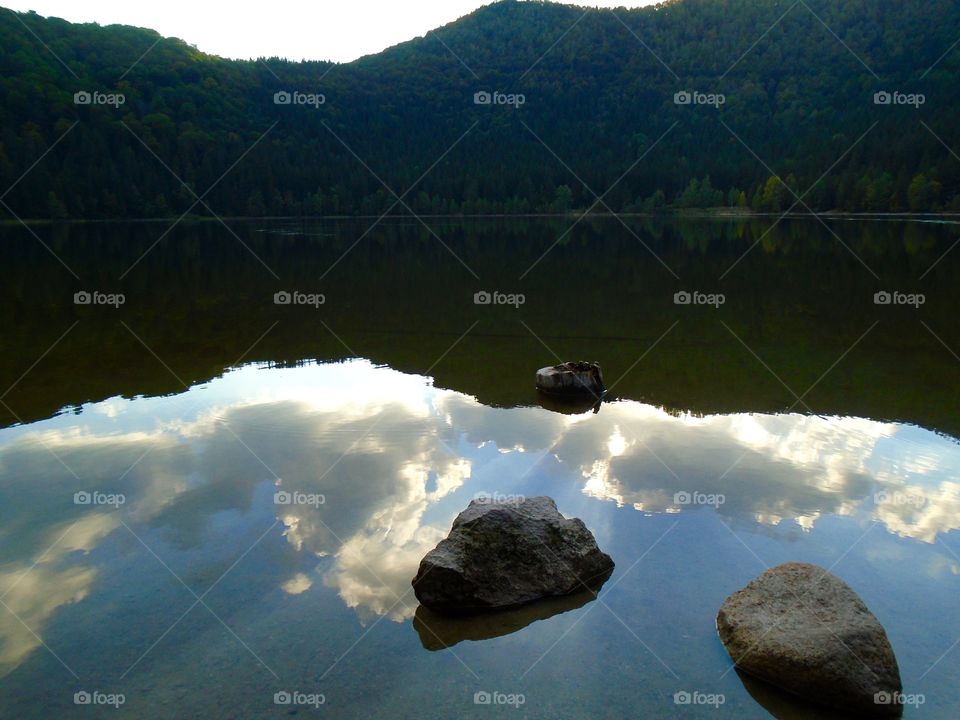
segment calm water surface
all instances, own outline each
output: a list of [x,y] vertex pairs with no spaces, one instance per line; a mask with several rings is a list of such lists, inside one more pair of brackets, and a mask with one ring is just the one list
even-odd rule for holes
[[[853,586],[886,627],[898,656],[906,692],[924,695],[906,717],[960,717],[960,415],[960,337],[953,225],[830,221],[845,246],[815,221],[753,222],[585,222],[550,249],[569,221],[434,221],[441,243],[416,222],[386,222],[351,249],[364,223],[231,223],[237,236],[214,224],[180,225],[151,249],[166,225],[42,226],[34,229],[55,255],[22,228],[0,229],[3,280],[0,433],[0,709],[2,717],[278,717],[286,715],[352,717],[830,718],[736,674],[716,634],[713,618],[726,596],[769,567],[792,559],[822,564]],[[421,557],[447,534],[451,521],[477,494],[551,495],[564,514],[582,518],[618,566],[598,597],[574,597],[474,621],[449,621],[418,610],[409,584]],[[533,371],[559,357],[599,360],[614,391],[598,409],[542,407],[531,388]],[[124,695],[120,709],[75,706],[74,692],[97,691]],[[74,305],[74,292],[124,293],[122,307]],[[273,304],[274,292],[324,293],[320,307]],[[673,695],[684,691],[723,695],[722,706],[676,706]],[[521,307],[473,304],[480,291],[524,294]],[[323,694],[322,707],[275,705],[276,692]],[[724,294],[721,307],[674,304],[681,291]],[[882,291],[924,294],[920,307],[874,304]],[[523,694],[522,707],[476,705],[474,694]]]

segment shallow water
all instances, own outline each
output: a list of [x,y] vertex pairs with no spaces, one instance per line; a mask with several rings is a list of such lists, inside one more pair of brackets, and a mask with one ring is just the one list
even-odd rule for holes
[[[769,567],[791,559],[822,564],[851,584],[884,625],[898,656],[906,692],[923,697],[906,717],[952,718],[960,714],[960,534],[960,446],[956,439],[957,362],[946,348],[956,336],[949,258],[923,282],[930,299],[922,308],[878,308],[864,295],[886,286],[907,288],[954,240],[945,230],[899,227],[905,246],[868,227],[861,242],[886,248],[870,256],[888,285],[852,273],[858,261],[819,238],[802,247],[792,234],[815,233],[807,221],[793,222],[751,269],[771,292],[744,297],[751,275],[723,288],[730,299],[720,310],[672,306],[678,286],[628,234],[600,225],[612,263],[594,264],[598,241],[586,229],[547,272],[560,287],[524,285],[515,271],[548,249],[552,228],[458,227],[451,245],[471,267],[495,268],[501,236],[531,244],[483,285],[454,275],[430,273],[445,251],[404,234],[380,256],[366,247],[363,261],[392,273],[346,270],[344,278],[317,279],[356,235],[337,227],[333,246],[309,244],[328,227],[249,226],[244,239],[281,233],[301,240],[267,261],[291,284],[328,291],[323,309],[278,307],[263,299],[280,288],[241,247],[225,259],[226,237],[179,237],[161,246],[119,285],[116,278],[151,240],[119,241],[142,230],[75,229],[51,244],[86,278],[127,292],[121,309],[75,307],[56,298],[73,294],[56,261],[9,231],[5,291],[12,320],[3,327],[4,406],[11,418],[0,434],[0,704],[3,717],[273,717],[289,713],[366,717],[829,717],[737,675],[715,633],[715,613],[726,596]],[[597,597],[580,596],[472,622],[451,622],[418,611],[409,583],[421,556],[445,535],[454,516],[476,496],[551,495],[565,515],[581,517],[618,566]],[[539,406],[530,386],[533,368],[554,362],[551,352],[603,361],[614,400],[594,411],[562,413]],[[746,248],[727,224],[703,223],[692,233],[670,226],[642,236],[692,287],[698,273],[728,266]],[[471,294],[484,287],[527,292],[520,309],[473,306]],[[78,691],[124,694],[120,709],[76,706]],[[568,293],[582,294],[585,307],[565,325],[554,316]],[[829,260],[854,279],[845,287],[819,284]],[[275,694],[286,691],[325,703],[318,708],[275,704]],[[475,704],[477,692],[499,693],[521,707]],[[724,700],[719,706],[675,703],[682,692]],[[27,374],[23,371],[76,319],[78,325]],[[855,343],[876,319],[885,326]]]

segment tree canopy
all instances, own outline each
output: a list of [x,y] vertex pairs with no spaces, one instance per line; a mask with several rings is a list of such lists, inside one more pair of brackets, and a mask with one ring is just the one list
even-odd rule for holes
[[647,211],[664,207],[749,206],[757,210],[960,211],[960,158],[960,130],[957,126],[960,6],[947,0],[920,3],[889,0],[812,0],[805,4],[743,0],[678,0],[638,10],[591,10],[547,3],[504,0],[418,38],[351,63],[225,60],[142,28],[80,24],[0,9],[0,180],[10,211],[27,218],[131,218],[216,213],[223,216],[418,213],[500,213],[561,212],[572,209]]

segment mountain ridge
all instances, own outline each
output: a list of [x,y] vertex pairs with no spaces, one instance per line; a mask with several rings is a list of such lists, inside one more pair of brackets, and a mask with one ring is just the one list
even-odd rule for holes
[[[0,10],[0,96],[8,118],[0,126],[0,178],[9,212],[32,218],[138,218],[208,212],[196,197],[222,215],[304,215],[417,213],[560,212],[593,206],[618,212],[730,205],[780,213],[788,208],[861,212],[960,210],[960,163],[947,150],[960,140],[952,110],[960,99],[955,81],[960,51],[948,51],[960,33],[960,10],[944,0],[924,4],[884,0],[749,3],[745,0],[676,0],[647,8],[602,10],[547,3],[502,0],[416,38],[345,64],[320,61],[226,60],[139,27],[87,25]],[[75,105],[74,92],[123,93],[123,106]],[[924,98],[923,105],[875,105],[877,92]],[[273,95],[285,92],[315,97],[315,105],[276,105]],[[524,98],[520,104],[474,104],[478,92]],[[56,142],[61,145],[22,179],[17,178]],[[697,92],[715,104],[699,105]]]

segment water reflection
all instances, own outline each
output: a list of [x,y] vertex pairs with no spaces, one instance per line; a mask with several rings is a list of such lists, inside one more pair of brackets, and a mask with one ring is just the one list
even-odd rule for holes
[[73,565],[67,561],[72,552],[85,553],[117,526],[117,521],[106,514],[96,513],[71,524],[56,525],[45,528],[48,532],[43,542],[49,541],[47,551],[19,561],[5,562],[0,569],[0,593],[5,612],[0,613],[0,678],[12,670],[41,643],[41,639],[35,633],[35,628],[41,629],[61,606],[80,601],[86,597],[97,575],[93,568]]
[[[894,535],[927,543],[960,526],[960,446],[951,439],[914,427],[854,418],[745,414],[700,417],[669,412],[636,402],[607,403],[599,414],[562,415],[539,408],[492,409],[465,395],[433,387],[427,379],[356,361],[287,369],[244,368],[181,395],[150,399],[115,399],[84,407],[82,413],[0,431],[0,592],[12,612],[0,612],[0,672],[10,672],[36,647],[57,610],[88,597],[103,562],[97,548],[124,524],[161,531],[173,546],[187,552],[206,544],[213,520],[226,514],[268,512],[279,521],[289,553],[315,558],[313,571],[295,567],[278,588],[290,598],[329,587],[365,622],[383,616],[399,623],[413,618],[416,607],[409,585],[421,557],[448,533],[451,521],[476,492],[547,492],[561,498],[569,492],[644,513],[702,511],[683,498],[722,497],[713,507],[727,522],[752,528],[791,528],[802,535],[828,515],[876,521]],[[546,615],[536,608],[491,622],[490,627],[442,627],[440,646],[512,631]],[[83,489],[124,494],[127,502],[118,509],[74,505],[73,494]],[[274,505],[277,490],[323,497],[323,503]],[[526,488],[534,476],[551,486]],[[943,571],[960,572],[949,558]]]
[[477,641],[499,637],[516,632],[537,621],[580,608],[595,600],[600,588],[593,590],[584,590],[567,596],[545,599],[516,608],[466,617],[455,617],[434,612],[424,606],[418,606],[412,624],[424,648],[433,651],[445,649],[466,640]]
[[771,717],[780,720],[848,720],[850,714],[810,704],[769,684],[736,670],[736,674],[742,682],[744,687],[753,699],[768,712]]
[[[441,386],[458,389],[494,406],[537,404],[532,372],[554,357],[596,357],[619,397],[708,414],[749,411],[779,412],[793,400],[776,378],[764,371],[720,322],[726,323],[792,389],[814,387],[804,400],[815,412],[908,420],[960,436],[960,380],[950,348],[960,347],[958,266],[960,255],[950,251],[960,234],[960,224],[848,220],[833,230],[809,219],[784,219],[773,227],[767,218],[730,220],[629,218],[589,217],[570,229],[563,219],[435,219],[434,231],[484,282],[478,287],[446,248],[420,224],[386,217],[362,244],[355,241],[368,227],[363,220],[310,222],[276,221],[180,223],[158,242],[164,226],[141,223],[95,223],[0,226],[0,348],[0,387],[10,389],[0,405],[0,427],[47,418],[61,407],[109,397],[170,394],[218,375],[242,357],[288,365],[307,359],[334,361],[355,353],[407,372],[432,372]],[[74,303],[58,257],[81,277],[124,293],[128,303],[108,314]],[[929,301],[921,309],[874,306],[877,281],[860,263],[862,258],[890,289],[925,293]],[[713,289],[722,275],[726,305],[708,313],[673,304],[678,289]],[[322,311],[273,305],[274,292],[295,287],[323,290],[328,300]],[[521,308],[477,308],[472,294],[494,286],[524,293],[530,301]],[[167,320],[188,322],[190,343],[158,321],[157,307]],[[468,327],[480,322],[439,364],[435,362]],[[251,251],[284,280],[282,287],[251,255]],[[145,350],[144,344],[176,372],[177,378]],[[843,355],[840,371],[822,375]],[[656,343],[656,349],[638,366],[638,357]],[[651,260],[651,250],[675,275]],[[543,256],[538,273],[524,273]],[[32,360],[45,357],[21,379]],[[856,342],[877,321],[880,326]]]
[[602,405],[602,401],[592,397],[582,398],[565,398],[553,396],[543,393],[538,393],[537,397],[540,407],[557,413],[571,415],[587,413],[589,412],[598,413]]

